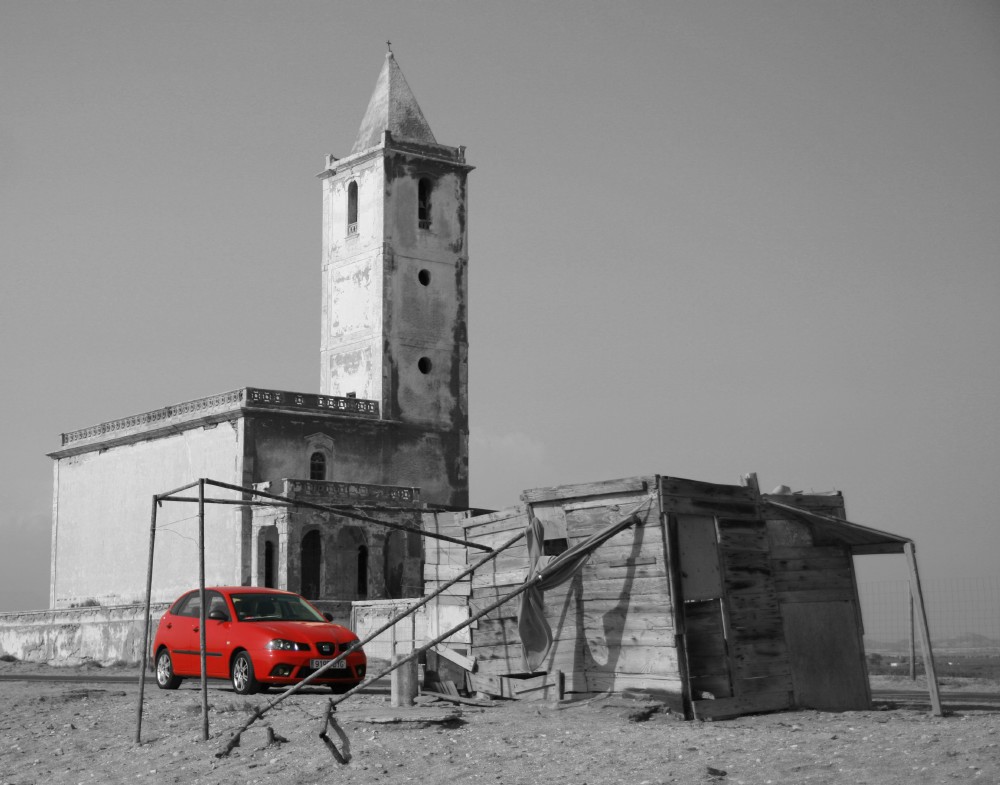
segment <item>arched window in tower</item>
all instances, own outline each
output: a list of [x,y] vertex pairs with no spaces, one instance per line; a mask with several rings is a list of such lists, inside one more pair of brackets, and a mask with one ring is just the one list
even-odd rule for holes
[[317,481],[326,481],[326,457],[324,453],[318,451],[311,454],[310,461],[310,480]]
[[420,178],[418,185],[418,225],[420,229],[430,229],[431,223],[431,204],[432,182],[427,178]]
[[356,591],[359,599],[366,599],[368,595],[368,548],[364,545],[359,545],[357,553],[357,584]]
[[348,215],[347,224],[347,231],[348,235],[356,235],[358,230],[357,224],[358,218],[358,185],[356,181],[352,181],[348,186],[348,200],[347,211]]

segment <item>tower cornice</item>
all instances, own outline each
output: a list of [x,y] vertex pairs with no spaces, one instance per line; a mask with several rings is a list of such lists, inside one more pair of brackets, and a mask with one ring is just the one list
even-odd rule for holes
[[454,147],[437,144],[426,144],[394,139],[389,131],[385,131],[380,144],[339,159],[332,155],[327,156],[326,168],[315,176],[319,179],[327,179],[335,176],[343,170],[357,166],[380,156],[384,157],[394,152],[398,152],[417,156],[427,160],[445,164],[467,172],[476,168],[465,161],[465,146]]

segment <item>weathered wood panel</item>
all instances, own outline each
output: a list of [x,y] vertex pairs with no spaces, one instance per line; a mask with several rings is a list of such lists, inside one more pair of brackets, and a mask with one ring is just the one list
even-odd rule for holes
[[502,588],[509,591],[525,582],[527,575],[527,569],[505,570],[497,570],[495,563],[490,563],[477,570],[472,576],[472,586],[476,589],[491,587]]
[[794,681],[796,704],[800,707],[831,711],[861,710],[870,708],[870,698],[862,648],[857,629],[857,613],[853,599],[849,600],[806,604],[789,603],[782,606]]
[[458,521],[458,525],[465,529],[482,526],[519,517],[524,517],[525,513],[525,508],[520,505],[473,517],[466,518]]
[[849,591],[853,588],[853,574],[848,566],[837,569],[820,569],[784,570],[777,573],[774,583],[777,591],[789,591],[831,589],[845,589]]
[[676,647],[665,645],[659,646],[623,644],[615,647],[608,647],[600,641],[558,641],[545,664],[547,670],[559,669],[568,672],[608,672],[673,676],[677,674]]
[[443,583],[456,578],[468,569],[468,565],[464,564],[443,564],[425,563],[424,567],[423,576],[425,581],[429,582],[433,581]]
[[661,483],[661,487],[664,511],[680,515],[704,515],[757,518],[757,505],[753,490],[746,487],[714,484],[668,477],[663,477]]
[[855,596],[852,588],[805,590],[779,592],[777,596],[783,608],[784,604],[820,603],[842,601],[855,602]]
[[837,559],[844,558],[845,551],[843,546],[814,546],[810,545],[800,546],[782,546],[772,547],[771,552],[772,561],[780,561],[786,559],[805,559],[809,560],[830,558]]
[[[642,612],[660,612],[665,615],[669,615],[671,606],[667,592],[667,581],[666,576],[639,577],[619,575],[610,572],[611,577],[600,578],[589,575],[586,584],[586,602],[604,601],[608,600],[623,601],[628,600],[629,607]],[[569,594],[577,591],[575,585],[571,582],[545,592],[546,603],[555,598],[564,598]]]
[[584,697],[588,695],[610,692],[622,692],[626,690],[639,690],[649,692],[668,703],[673,711],[683,712],[681,697],[681,682],[678,676],[664,676],[653,674],[603,673],[591,672],[583,672],[571,681],[569,674],[566,674],[566,693]]
[[626,479],[550,487],[545,487],[527,490],[522,493],[522,499],[527,503],[541,502],[557,500],[573,499],[592,496],[644,492],[649,488],[651,478],[637,477]]
[[701,720],[710,720],[730,718],[756,712],[777,711],[788,708],[791,704],[791,696],[788,690],[776,690],[778,691],[761,693],[755,692],[749,695],[734,697],[718,698],[714,700],[696,700],[692,702],[692,706],[695,718]]

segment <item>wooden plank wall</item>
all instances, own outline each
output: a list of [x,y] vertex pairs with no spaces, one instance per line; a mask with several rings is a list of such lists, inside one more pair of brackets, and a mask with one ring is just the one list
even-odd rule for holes
[[[681,684],[678,671],[663,534],[655,501],[642,508],[644,524],[621,532],[598,549],[573,579],[545,593],[546,612],[555,642],[541,670],[564,673],[566,693],[584,694],[638,688],[679,695]],[[535,514],[547,529],[567,538],[569,547],[622,519],[649,498],[649,488],[656,489],[652,479],[636,478],[622,481],[528,491],[523,497],[531,502],[505,513],[466,520],[464,526],[468,539],[495,546],[526,525],[530,515]],[[472,636],[478,674],[495,677],[525,670],[516,624],[517,599],[480,620]],[[527,543],[519,543],[497,559],[493,569],[473,577],[471,606],[480,607],[523,583],[528,569]]]
[[[423,573],[425,594],[431,593],[466,569],[469,549],[465,546],[424,536],[424,564]],[[427,635],[432,638],[456,625],[463,618],[468,618],[468,599],[471,593],[471,579],[465,578],[428,604]],[[421,518],[424,530],[464,539],[465,533],[462,523],[467,519],[465,513],[442,512],[425,512]],[[471,640],[469,629],[457,632],[447,643],[462,648],[469,647]]]
[[[516,624],[519,601],[516,597],[472,624],[471,654],[477,661],[476,675],[494,678],[511,673],[523,673],[522,652]],[[522,539],[478,570],[472,577],[468,602],[472,612],[477,612],[524,583],[528,569],[528,553],[526,541]],[[494,548],[499,547],[518,532],[524,530],[529,520],[526,507],[518,506],[494,513],[466,519],[462,523],[462,536],[469,540]],[[470,550],[470,559],[480,559],[483,552]]]
[[[821,529],[798,520],[792,514],[767,506],[765,511],[772,556],[772,565],[780,602],[855,601],[856,589],[850,548],[830,538],[824,538]],[[842,496],[796,495],[789,498],[788,504],[805,508],[819,513],[844,518],[844,508]]]

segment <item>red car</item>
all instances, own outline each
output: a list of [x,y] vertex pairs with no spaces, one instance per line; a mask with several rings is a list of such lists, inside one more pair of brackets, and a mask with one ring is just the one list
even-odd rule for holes
[[[206,669],[208,678],[229,679],[238,694],[250,694],[275,686],[287,686],[300,681],[358,641],[357,636],[347,628],[334,623],[300,595],[279,590],[251,587],[206,587]],[[153,644],[157,684],[162,689],[176,689],[184,678],[200,678],[200,594],[195,590],[181,596],[161,618]],[[367,661],[365,653],[359,648],[311,683],[329,685],[334,692],[344,692],[358,684],[365,676]]]

